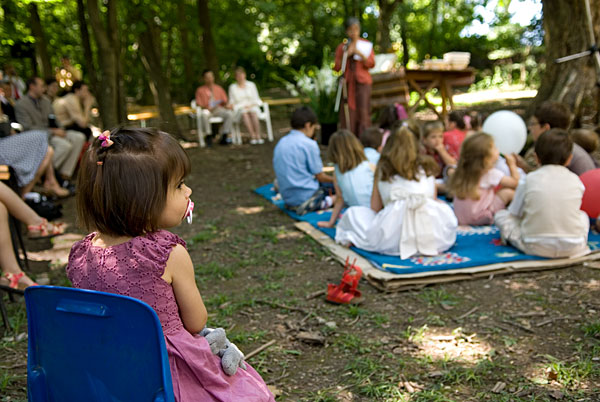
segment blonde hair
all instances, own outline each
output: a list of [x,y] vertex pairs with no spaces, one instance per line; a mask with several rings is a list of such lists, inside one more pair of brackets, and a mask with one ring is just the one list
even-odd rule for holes
[[398,175],[408,180],[417,180],[418,173],[424,170],[427,175],[436,174],[439,169],[434,160],[430,157],[425,155],[421,155],[418,150],[418,143],[415,134],[406,125],[393,130],[382,151],[377,167],[376,177],[380,180],[385,181],[389,181],[393,176]]
[[353,169],[367,159],[364,152],[362,144],[360,142],[353,133],[348,130],[343,129],[335,132],[330,138],[328,148],[328,157],[333,163],[337,164],[341,174]]
[[478,190],[480,180],[484,173],[491,168],[489,161],[494,147],[494,139],[488,134],[480,132],[466,138],[462,144],[461,149],[460,156],[456,170],[449,180],[449,187],[456,197],[463,199],[469,198],[477,200],[481,197]]
[[435,132],[440,131],[444,132],[444,126],[442,122],[438,120],[434,121],[430,121],[425,123],[423,129],[422,141],[423,140],[424,140],[430,135]]

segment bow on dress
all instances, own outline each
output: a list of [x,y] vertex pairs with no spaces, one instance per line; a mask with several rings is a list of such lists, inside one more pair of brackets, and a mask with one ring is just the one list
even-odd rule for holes
[[405,201],[404,206],[405,204],[402,227],[399,245],[401,259],[405,259],[409,258],[415,254],[430,255],[438,255],[435,238],[433,235],[433,224],[430,215],[425,207],[427,199],[425,194],[412,193],[400,188],[396,188],[391,190],[390,197],[392,201]]

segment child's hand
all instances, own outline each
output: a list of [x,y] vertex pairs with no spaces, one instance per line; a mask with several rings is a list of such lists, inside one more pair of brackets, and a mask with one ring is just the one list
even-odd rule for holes
[[443,142],[440,142],[436,144],[434,150],[439,154],[445,151],[445,146]]
[[316,224],[320,227],[329,228],[333,228],[335,224],[328,221],[320,221]]
[[516,168],[517,167],[516,160],[516,156],[513,154],[508,154],[503,156],[505,157],[508,166]]

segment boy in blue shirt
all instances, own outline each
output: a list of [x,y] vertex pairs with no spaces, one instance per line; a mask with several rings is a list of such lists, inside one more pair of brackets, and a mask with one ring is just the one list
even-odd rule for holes
[[316,115],[310,107],[303,106],[296,109],[291,116],[291,122],[292,130],[279,141],[274,150],[273,165],[280,193],[287,207],[300,215],[310,212],[331,207],[336,198],[330,194],[333,190],[333,178],[323,172],[323,166],[320,156],[320,151],[317,143],[313,138],[318,124]]

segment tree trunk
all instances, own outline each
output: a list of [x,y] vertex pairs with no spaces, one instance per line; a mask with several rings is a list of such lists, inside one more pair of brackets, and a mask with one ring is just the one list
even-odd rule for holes
[[431,27],[429,32],[428,43],[427,49],[429,50],[427,52],[431,57],[433,52],[434,42],[436,38],[436,33],[438,21],[439,7],[439,0],[433,0],[431,7],[432,11],[431,12]]
[[408,66],[409,59],[409,55],[408,36],[407,30],[406,13],[407,15],[406,5],[403,4],[400,9],[401,22],[400,25],[400,32],[402,44],[403,54],[402,58],[404,67]]
[[146,25],[146,31],[142,32],[139,37],[141,59],[144,66],[149,75],[149,84],[160,113],[161,121],[161,129],[173,135],[178,138],[182,138],[181,132],[177,123],[175,114],[172,105],[172,101],[170,93],[170,86],[168,78],[164,73],[161,60],[159,29],[154,22],[150,20]]
[[[121,46],[117,18],[117,0],[108,0],[107,7],[107,21],[108,35],[116,63],[116,84],[117,92],[116,101],[117,99],[116,111],[120,122],[127,121],[127,108],[125,96],[123,64],[121,60],[126,57],[125,46]],[[103,0],[106,4],[107,0]]]
[[[98,0],[87,0],[88,10],[88,14],[94,35],[96,40],[100,73],[99,90],[96,95],[99,105],[102,122],[105,129],[109,129],[114,127],[125,121],[122,117],[119,108],[119,89],[120,85],[119,81],[118,68],[119,63],[114,50],[112,41],[107,31],[102,24],[100,12],[98,6]],[[107,0],[109,9],[111,5],[116,0]]]
[[219,65],[216,52],[216,48],[212,34],[212,30],[209,7],[208,6],[208,0],[198,0],[198,7],[199,21],[203,31],[202,36],[204,54],[207,68],[211,70],[214,74],[218,81],[220,76],[219,71]]
[[[591,45],[588,30],[585,7],[585,0],[543,0],[543,23],[545,32],[546,60],[546,67],[541,80],[541,84],[536,97],[531,105],[530,112],[541,103],[547,100],[551,100],[561,102],[569,106],[576,116],[575,124],[582,123],[598,124],[598,87],[595,86],[599,78],[599,73],[594,65],[594,59],[590,56],[559,64],[554,63],[554,59],[587,50]],[[600,38],[600,0],[589,0],[592,15],[594,35],[597,43]]]
[[85,76],[88,77],[88,80],[93,93],[99,93],[98,79],[94,65],[93,53],[92,52],[84,4],[82,0],[77,0],[77,11],[82,45],[84,53]]
[[[194,82],[194,73],[190,55],[191,55],[190,47],[189,42],[189,35],[188,30],[187,15],[185,9],[186,4],[182,1],[177,1],[178,23],[179,21],[178,28],[181,39],[182,53],[183,57],[184,73],[186,80],[186,82],[190,83]],[[217,74],[217,70],[213,73]]]
[[47,41],[43,29],[39,15],[37,5],[37,4],[33,2],[28,5],[30,17],[31,30],[35,39],[35,45],[37,64],[41,65],[41,74],[44,79],[51,78],[53,75],[52,67],[48,53],[47,46]]
[[376,49],[381,53],[385,53],[390,52],[391,48],[390,29],[390,22],[394,12],[397,7],[403,0],[378,0],[379,9],[378,28],[376,38]]

